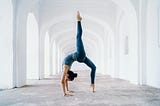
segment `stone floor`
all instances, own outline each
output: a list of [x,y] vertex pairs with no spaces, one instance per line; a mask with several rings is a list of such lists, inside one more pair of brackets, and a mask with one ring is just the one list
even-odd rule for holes
[[158,89],[146,86],[139,86],[132,84],[131,84],[127,81],[126,81],[119,79],[113,79],[108,76],[97,75],[96,80],[96,91],[97,92],[93,93],[90,91],[89,82],[89,73],[88,70],[85,74],[81,72],[79,72],[79,76],[78,77],[75,81],[71,82],[69,82],[69,87],[70,89],[75,91],[74,96],[66,97],[64,97],[62,91],[60,81],[60,75],[52,76],[52,78],[47,78],[43,80],[29,80],[27,85],[21,88],[17,88],[13,89],[0,91],[0,106],[160,106],[160,89]]

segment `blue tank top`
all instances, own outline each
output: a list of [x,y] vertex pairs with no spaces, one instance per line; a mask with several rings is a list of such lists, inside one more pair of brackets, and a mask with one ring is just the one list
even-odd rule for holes
[[68,56],[64,58],[63,64],[66,65],[68,65],[70,68],[71,66],[75,60],[74,55],[75,54],[71,54],[69,55]]

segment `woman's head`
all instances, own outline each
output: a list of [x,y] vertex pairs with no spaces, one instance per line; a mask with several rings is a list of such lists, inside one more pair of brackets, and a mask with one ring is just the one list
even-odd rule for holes
[[68,73],[68,79],[71,81],[75,80],[73,79],[77,77],[77,73],[75,73],[69,70]]

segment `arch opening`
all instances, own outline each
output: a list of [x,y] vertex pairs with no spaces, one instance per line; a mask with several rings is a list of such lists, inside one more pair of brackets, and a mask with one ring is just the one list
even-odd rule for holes
[[26,55],[27,57],[26,61],[28,62],[26,62],[27,66],[27,79],[39,79],[39,54],[38,56],[39,52],[39,40],[38,25],[37,21],[33,13],[28,13],[27,22],[27,43],[26,41],[27,45],[27,51]]

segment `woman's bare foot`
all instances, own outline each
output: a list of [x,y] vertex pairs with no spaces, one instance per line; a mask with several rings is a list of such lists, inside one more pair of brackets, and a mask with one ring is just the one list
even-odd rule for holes
[[82,16],[81,18],[79,11],[77,11],[77,20],[80,21],[82,20]]
[[93,93],[95,92],[94,87],[95,89],[95,85],[93,84],[92,84],[90,86]]

